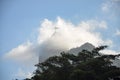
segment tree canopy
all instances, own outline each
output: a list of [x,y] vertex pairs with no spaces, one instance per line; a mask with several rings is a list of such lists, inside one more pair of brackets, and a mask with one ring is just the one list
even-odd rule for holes
[[102,50],[106,48],[108,46],[100,46],[95,48],[91,51],[83,50],[76,55],[74,53],[72,54],[67,53],[63,52],[61,52],[59,56],[54,56],[50,57],[43,62],[36,65],[38,67],[36,71],[34,72],[34,76],[29,79],[24,79],[27,80],[120,80],[120,68],[113,65],[113,60],[117,59],[120,55],[107,55],[100,53],[100,50]]

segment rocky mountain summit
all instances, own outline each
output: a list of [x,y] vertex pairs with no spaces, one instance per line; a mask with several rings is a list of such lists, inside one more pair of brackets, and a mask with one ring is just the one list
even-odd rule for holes
[[68,53],[72,53],[77,54],[83,50],[93,51],[92,50],[96,47],[90,43],[89,44],[88,42],[84,44],[79,47],[70,49],[68,52]]

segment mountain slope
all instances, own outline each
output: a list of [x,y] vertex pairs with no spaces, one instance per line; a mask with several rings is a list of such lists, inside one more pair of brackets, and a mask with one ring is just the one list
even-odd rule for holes
[[77,54],[83,50],[86,50],[90,51],[94,49],[96,47],[91,44],[87,42],[88,43],[86,43],[79,47],[70,49],[68,52],[68,53],[72,53]]
[[[70,49],[68,52],[68,53],[72,54],[74,54],[72,53],[77,54],[83,50],[93,51],[92,50],[96,47],[90,43],[89,44],[88,42],[84,44],[79,47]],[[118,67],[120,67],[120,60],[114,60],[113,62],[113,66],[114,65]]]

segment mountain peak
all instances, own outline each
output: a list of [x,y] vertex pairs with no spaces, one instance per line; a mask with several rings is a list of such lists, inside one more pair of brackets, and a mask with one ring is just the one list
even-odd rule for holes
[[80,46],[80,48],[90,51],[94,49],[96,47],[90,43],[87,42],[85,43],[84,44]]
[[92,45],[93,46],[91,43],[87,42],[82,45]]
[[77,54],[83,50],[86,50],[91,51],[96,47],[90,43],[87,42],[85,43],[79,47],[73,48],[68,51],[68,53],[72,53]]

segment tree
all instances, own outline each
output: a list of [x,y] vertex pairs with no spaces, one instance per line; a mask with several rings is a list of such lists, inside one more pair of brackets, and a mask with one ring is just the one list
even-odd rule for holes
[[49,57],[48,59],[43,62],[36,65],[39,69],[38,71],[38,68],[35,72],[35,75],[29,80],[108,80],[113,79],[111,80],[116,80],[120,79],[120,68],[113,65],[112,64],[112,60],[114,60],[120,56],[120,55],[104,55],[99,52],[99,51],[104,49],[108,46],[99,46],[101,47],[97,47],[91,51],[84,50],[78,53],[78,55],[71,54],[63,52],[58,56]]

